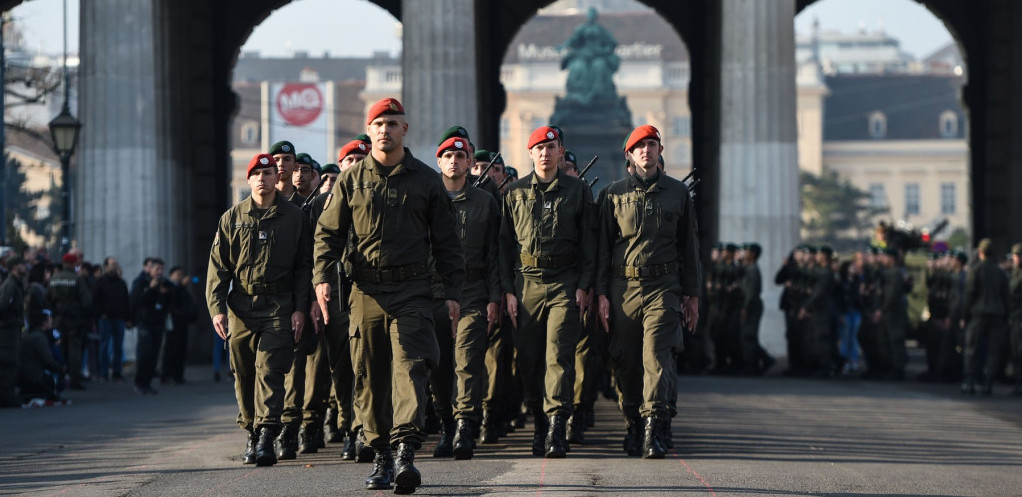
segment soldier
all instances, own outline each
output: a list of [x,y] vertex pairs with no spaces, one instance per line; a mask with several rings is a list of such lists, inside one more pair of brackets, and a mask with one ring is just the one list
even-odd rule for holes
[[280,177],[278,183],[275,187],[283,196],[286,200],[290,200],[296,190],[292,182],[293,173],[296,166],[297,153],[293,145],[288,141],[278,141],[271,146],[269,153],[273,158],[277,166]]
[[367,156],[372,145],[361,140],[356,139],[349,142],[339,151],[338,158],[338,164],[341,172],[348,170]]
[[[682,325],[691,330],[697,326],[701,274],[694,210],[689,192],[685,185],[661,172],[657,164],[663,148],[659,131],[654,126],[642,125],[631,132],[624,145],[625,156],[634,168],[633,176],[610,184],[601,207],[597,272],[597,289],[600,319],[605,330],[614,329],[610,339],[610,351],[619,388],[620,406],[625,416],[628,432],[623,446],[629,455],[637,455],[640,426],[644,426],[640,454],[645,458],[662,458],[666,455],[661,433],[669,418],[669,396],[676,383],[672,375],[673,349],[680,345],[678,331]],[[684,312],[684,324],[678,313]]]
[[585,314],[588,297],[586,289],[592,287],[595,243],[593,202],[589,190],[582,181],[561,173],[558,168],[564,149],[556,129],[545,126],[536,129],[530,136],[527,145],[535,170],[525,177],[510,184],[504,196],[500,240],[500,270],[507,311],[512,322],[518,370],[522,378],[525,402],[535,417],[534,435],[532,447],[534,455],[555,458],[566,457],[566,423],[573,406],[574,361],[581,317]]
[[735,263],[736,243],[721,243],[720,258],[714,269],[713,291],[710,295],[711,315],[711,337],[714,345],[715,365],[712,372],[719,373],[730,373],[737,370],[741,359],[738,338],[738,305],[739,273]]
[[285,393],[284,378],[293,363],[294,346],[302,337],[305,325],[305,314],[310,305],[309,286],[311,265],[310,232],[307,221],[301,210],[289,202],[274,187],[281,179],[271,154],[257,154],[249,163],[246,176],[253,195],[229,209],[222,215],[212,244],[207,276],[206,299],[216,334],[229,343],[231,367],[235,374],[235,390],[239,408],[238,424],[248,432],[248,441],[243,458],[243,463],[267,466],[277,463],[274,442],[281,429]]
[[[367,489],[386,489],[394,483],[398,493],[412,493],[421,482],[421,475],[414,466],[414,453],[425,439],[424,424],[428,375],[439,359],[439,350],[433,330],[427,257],[431,253],[444,287],[449,319],[457,322],[465,270],[463,255],[450,202],[439,176],[430,167],[413,157],[403,143],[408,127],[400,101],[388,97],[370,106],[366,124],[373,141],[371,154],[341,175],[327,199],[315,235],[315,282],[317,298],[329,325],[330,265],[342,260],[351,266],[350,320],[351,356],[356,373],[355,408],[366,443],[375,449],[374,470],[366,481]],[[391,446],[397,446],[397,456],[391,460]],[[351,246],[346,252],[350,230]]]
[[925,381],[938,381],[942,379],[940,359],[941,345],[945,342],[944,337],[949,331],[949,297],[950,275],[948,271],[948,258],[944,252],[932,252],[927,262],[926,280],[927,294],[927,307],[929,314],[924,331],[923,343],[925,347],[927,370],[920,375],[919,379]]
[[474,163],[470,173],[475,176],[481,175],[483,170],[485,170],[490,161],[493,160],[493,165],[487,174],[489,178],[487,184],[492,184],[496,187],[502,184],[507,177],[506,173],[504,168],[505,164],[502,156],[498,157],[496,153],[481,149],[475,152],[473,157]]
[[26,284],[25,279],[28,273],[24,259],[15,255],[7,259],[5,266],[8,271],[8,276],[0,286],[0,407],[8,407],[19,406],[20,402],[15,393],[16,378],[19,367],[18,357],[22,332],[25,320],[25,308]]
[[865,379],[878,378],[883,375],[881,337],[882,336],[880,323],[876,318],[882,303],[881,270],[879,262],[882,249],[871,245],[865,256],[860,294],[862,305],[862,320],[859,339],[867,369],[861,376]]
[[763,348],[760,344],[758,336],[760,322],[764,309],[763,302],[761,298],[762,286],[762,277],[758,264],[758,260],[762,252],[761,246],[756,243],[747,243],[743,246],[741,292],[742,299],[740,307],[739,318],[741,330],[741,344],[742,372],[746,374],[762,374],[772,366],[775,361]]
[[314,196],[319,185],[319,179],[321,172],[321,167],[309,154],[303,153],[298,155],[292,177],[292,182],[295,187],[298,196],[307,200],[311,199]]
[[1012,391],[1013,396],[1022,396],[1022,244],[1012,245],[1011,254],[1012,268],[1009,287],[1010,293],[1010,305],[1009,312],[1011,355],[1015,381],[1015,385]]
[[[968,271],[966,282],[964,309],[965,347],[962,392],[974,395],[977,382],[982,381],[981,394],[988,395],[992,394],[992,385],[996,375],[1003,369],[1003,350],[1006,343],[1005,324],[1009,309],[1009,282],[1003,271],[998,266],[993,255],[991,239],[984,239],[979,242],[977,249],[979,263]],[[982,342],[986,344],[986,358],[977,355]]]
[[322,169],[319,180],[319,187],[317,191],[320,194],[328,193],[331,189],[341,171],[338,165],[330,163],[322,166]]
[[832,351],[831,343],[833,312],[833,302],[835,278],[831,267],[832,249],[826,245],[815,249],[813,265],[810,270],[810,282],[807,288],[807,296],[799,311],[798,318],[802,323],[803,335],[803,352],[807,371],[811,376],[825,377],[830,376]]
[[903,272],[897,264],[898,250],[888,246],[880,256],[878,282],[880,305],[874,313],[873,320],[877,327],[878,360],[880,361],[880,377],[887,379],[902,379],[907,358],[905,343],[905,335],[908,324],[906,295],[908,287]]
[[798,331],[797,313],[798,311],[796,282],[799,269],[798,262],[801,246],[791,251],[775,275],[774,281],[775,285],[783,285],[778,307],[785,315],[785,334],[789,369],[785,371],[785,375],[792,375],[802,367],[799,361],[801,355]]
[[[62,333],[61,345],[63,355],[67,363],[71,381],[69,386],[70,390],[84,390],[82,370],[82,353],[83,341],[87,332],[88,312],[92,303],[91,293],[83,277],[78,275],[77,268],[79,261],[78,255],[68,253],[61,257],[62,270],[53,275],[49,282],[47,293],[47,300],[54,313],[54,326]],[[144,386],[148,387],[149,378]]]

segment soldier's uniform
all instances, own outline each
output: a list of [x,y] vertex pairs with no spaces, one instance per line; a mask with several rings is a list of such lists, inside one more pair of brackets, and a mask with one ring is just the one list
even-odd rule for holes
[[[741,309],[744,314],[744,319],[741,323],[741,357],[744,371],[748,373],[755,373],[760,371],[758,364],[760,356],[764,354],[759,342],[759,327],[764,309],[764,305],[761,297],[762,287],[762,276],[757,261],[742,266],[741,294],[742,298]],[[760,252],[759,245],[747,244],[744,250],[754,250],[758,257]]]
[[[19,364],[18,360],[21,337],[25,319],[24,307],[26,291],[24,279],[11,273],[0,285],[0,407],[9,406],[15,406],[20,404],[15,395],[15,386]],[[13,269],[16,265],[25,263],[18,257],[13,257],[8,260],[8,268]]]
[[47,301],[52,308],[54,319],[54,326],[61,334],[61,346],[71,380],[71,389],[83,388],[82,357],[84,339],[88,331],[88,314],[92,301],[90,288],[85,280],[71,267],[79,261],[75,254],[65,254],[62,261],[66,266],[51,277],[47,290]]
[[[949,320],[950,307],[949,302],[949,292],[951,280],[949,272],[944,267],[935,267],[928,270],[926,277],[928,318],[925,329],[926,333],[924,340],[927,364],[927,369],[922,378],[934,381],[943,379],[946,375],[945,367],[941,362],[941,348],[946,336],[950,331]],[[930,258],[937,264],[943,258],[944,254],[935,252]]]
[[[311,275],[311,242],[308,222],[301,210],[277,193],[273,204],[266,210],[258,209],[251,196],[222,214],[212,246],[207,277],[206,294],[210,315],[226,314],[228,318],[230,360],[235,376],[235,389],[239,407],[238,424],[252,436],[258,435],[260,445],[270,445],[279,433],[285,396],[284,379],[293,362],[294,337],[291,324],[292,313],[310,308],[309,282]],[[272,157],[261,153],[255,161]],[[312,333],[311,327],[306,326],[305,333]]]
[[[329,266],[345,256],[353,283],[349,300],[351,308],[349,334],[356,383],[354,405],[366,442],[376,449],[376,471],[366,483],[369,488],[390,487],[391,445],[398,446],[397,485],[402,488],[402,468],[408,468],[425,438],[424,428],[428,373],[439,361],[439,349],[435,338],[427,257],[432,252],[447,300],[460,301],[465,272],[463,253],[457,236],[451,203],[438,174],[405,149],[402,163],[389,167],[381,165],[371,154],[340,175],[320,217],[315,237],[315,259],[314,284],[330,283],[335,277]],[[369,122],[386,113],[404,112],[396,100],[386,99],[370,107]],[[344,253],[351,231],[351,248]]]
[[[629,434],[625,442],[626,451],[634,455],[640,427],[640,418],[645,419],[646,433],[642,451],[645,457],[663,457],[664,450],[658,437],[660,428],[669,418],[670,392],[676,388],[673,350],[680,346],[682,296],[699,297],[701,277],[694,208],[686,185],[656,169],[652,178],[644,179],[636,174],[608,185],[600,216],[596,294],[608,297],[613,325],[609,348],[621,396],[619,404],[625,416]],[[624,147],[627,152],[637,143],[648,138],[661,139],[655,128],[645,125],[633,130]]]
[[880,250],[874,246],[869,248],[869,262],[864,265],[862,281],[860,291],[863,309],[863,318],[859,336],[859,340],[867,367],[867,371],[862,375],[866,378],[877,377],[883,374],[881,339],[883,335],[881,324],[876,318],[877,313],[881,308],[882,300],[881,271],[876,260]]
[[833,302],[835,279],[829,263],[829,258],[832,253],[828,247],[817,249],[827,253],[827,264],[814,264],[809,270],[809,283],[806,290],[807,297],[802,306],[806,316],[803,322],[803,350],[807,371],[818,376],[825,376],[831,371],[831,360],[833,349],[831,345],[833,310]]
[[[990,239],[985,239],[980,242],[978,250],[982,254],[987,254],[985,259],[969,270],[966,281],[965,298],[965,318],[967,322],[965,336],[965,348],[963,372],[964,380],[963,389],[970,393],[974,391],[976,383],[982,381],[982,393],[989,395],[992,391],[993,381],[1003,368],[1004,347],[1007,343],[1004,322],[1008,315],[1009,307],[1009,282],[1004,273],[992,259],[989,254]],[[978,355],[982,342],[985,342],[986,353],[985,358]]]
[[[514,344],[517,354],[517,366],[523,382],[525,402],[536,418],[533,445],[533,455],[561,456],[566,448],[564,440],[567,419],[573,407],[574,362],[580,324],[579,308],[576,302],[576,290],[592,287],[595,245],[593,201],[585,183],[558,170],[550,183],[542,183],[534,172],[508,186],[503,201],[499,252],[502,290],[506,294],[514,294],[518,300],[518,329],[514,331]],[[534,132],[529,142],[533,147],[559,136],[552,128],[544,127]]]
[[798,283],[800,269],[796,259],[796,253],[802,249],[798,247],[793,251],[775,275],[774,281],[775,285],[784,285],[779,302],[779,309],[784,313],[785,321],[785,334],[789,367],[786,373],[793,374],[802,369],[801,358],[801,346],[798,320],[796,316],[800,307]]

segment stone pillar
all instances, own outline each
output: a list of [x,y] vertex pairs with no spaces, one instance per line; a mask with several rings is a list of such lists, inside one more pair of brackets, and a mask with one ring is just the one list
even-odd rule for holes
[[721,86],[721,121],[719,235],[721,240],[739,243],[756,241],[764,247],[759,266],[763,274],[763,297],[765,308],[760,334],[761,343],[775,355],[785,351],[783,315],[778,311],[780,289],[773,284],[773,278],[783,259],[799,240],[799,189],[796,124],[795,47],[793,19],[795,12],[795,0],[722,0]]
[[468,129],[475,142],[479,133],[477,107],[478,101],[475,35],[475,0],[402,0],[403,31],[402,84],[402,100],[409,122],[409,131],[404,142],[414,155],[428,164],[435,166],[434,156],[440,134],[450,126],[460,125]]
[[180,257],[181,237],[175,235],[187,221],[176,216],[175,187],[171,165],[166,159],[167,143],[166,106],[161,103],[166,95],[165,55],[160,38],[162,30],[159,1],[153,0],[107,0],[102,2],[84,2],[81,7],[80,119],[83,124],[73,194],[75,198],[74,235],[87,260],[99,262],[106,256],[118,257],[128,283],[139,272],[144,256],[160,256],[170,265]]

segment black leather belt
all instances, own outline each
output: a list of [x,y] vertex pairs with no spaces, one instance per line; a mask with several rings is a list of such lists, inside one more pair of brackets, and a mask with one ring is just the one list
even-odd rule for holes
[[614,276],[621,278],[637,279],[650,278],[654,278],[670,274],[676,273],[678,268],[676,263],[670,262],[671,263],[656,264],[644,266],[634,266],[614,265],[613,270]]
[[417,263],[408,265],[376,269],[372,268],[367,268],[353,267],[351,274],[352,279],[357,282],[368,283],[381,283],[400,282],[427,275],[429,271],[426,263]]
[[264,295],[277,295],[291,293],[294,291],[294,282],[289,278],[278,280],[273,282],[267,283],[256,282],[251,284],[247,287],[236,280],[234,286],[239,289],[244,293],[251,296]]
[[[465,276],[465,281],[472,281],[484,279],[486,278],[487,274],[484,269],[466,269]],[[431,271],[431,282],[437,284],[442,283],[443,279],[441,275],[435,271]]]
[[578,259],[578,256],[534,256],[525,252],[520,252],[520,258],[522,265],[542,269],[558,269],[570,266],[575,265]]

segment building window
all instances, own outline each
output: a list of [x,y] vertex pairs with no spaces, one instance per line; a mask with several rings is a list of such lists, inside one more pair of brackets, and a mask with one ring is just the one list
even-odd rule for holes
[[259,139],[259,126],[257,122],[253,121],[245,121],[240,128],[240,139],[243,145],[255,145]]
[[956,113],[950,110],[946,110],[941,114],[939,119],[940,135],[945,138],[954,138],[958,136],[959,123],[958,116]]
[[881,112],[877,111],[870,114],[868,121],[869,128],[868,131],[871,138],[878,139],[886,138],[887,128],[887,120],[885,115]]
[[941,184],[941,213],[947,215],[954,215],[956,211],[956,185],[953,183],[947,182]]
[[510,123],[508,118],[502,118],[499,123],[499,130],[501,139],[504,140],[510,138]]
[[680,116],[672,118],[672,134],[678,137],[689,137],[691,134],[691,120],[689,116]]
[[869,186],[870,202],[870,206],[874,208],[883,208],[887,207],[887,201],[884,184],[880,183],[871,183]]
[[920,191],[918,183],[907,183],[905,186],[905,212],[906,216],[911,215],[918,215],[920,212]]

